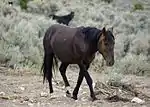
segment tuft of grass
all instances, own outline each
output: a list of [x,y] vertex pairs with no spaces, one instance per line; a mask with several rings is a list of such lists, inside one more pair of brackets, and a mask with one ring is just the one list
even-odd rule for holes
[[109,3],[113,2],[113,0],[100,0],[107,3]]
[[19,2],[21,9],[25,9],[26,11],[27,7],[28,0],[19,0]]
[[133,9],[134,11],[139,10],[144,10],[144,6],[140,3],[136,3],[136,5],[135,3]]

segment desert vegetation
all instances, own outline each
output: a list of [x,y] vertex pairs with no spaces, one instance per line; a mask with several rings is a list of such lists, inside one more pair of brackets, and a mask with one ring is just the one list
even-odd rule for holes
[[[1,32],[0,37],[0,63],[10,67],[24,67],[38,69],[42,63],[43,51],[42,40],[46,29],[50,26],[57,22],[46,16],[50,14],[55,13],[61,15],[66,14],[70,12],[70,10],[75,12],[75,16],[73,20],[69,25],[73,27],[80,26],[92,26],[100,28],[104,26],[109,27],[114,26],[114,34],[116,39],[115,50],[115,57],[116,61],[114,67],[108,70],[109,69],[103,69],[109,72],[115,72],[123,74],[128,74],[143,75],[150,70],[149,66],[150,56],[150,38],[149,33],[150,29],[149,9],[144,8],[144,6],[149,6],[147,1],[143,1],[143,3],[136,1],[127,1],[130,3],[125,3],[121,0],[121,1],[117,0],[111,1],[113,0],[94,0],[86,2],[81,0],[75,1],[60,0],[57,3],[51,0],[34,0],[30,1],[26,0],[14,0],[12,6],[8,6],[8,0],[2,0],[0,4],[1,10],[0,21],[1,25],[0,28]],[[95,71],[100,71],[100,66],[102,57],[98,54],[93,63],[92,69],[97,70]]]
[[[64,15],[74,11],[75,13],[73,20],[68,25],[72,27],[83,26],[91,26],[96,27],[100,29],[105,26],[107,28],[112,27],[112,25],[114,29],[115,41],[115,63],[113,67],[101,67],[102,59],[103,59],[100,54],[96,54],[96,57],[92,64],[90,70],[97,72],[106,74],[108,78],[107,77],[106,81],[120,81],[126,75],[130,74],[138,76],[150,76],[150,0],[58,0],[57,2],[54,0],[11,0],[14,3],[10,6],[8,3],[9,0],[1,0],[0,3],[0,62],[0,66],[10,67],[14,69],[28,69],[32,72],[33,70],[39,73],[43,60],[43,47],[42,43],[44,34],[46,29],[57,22],[48,16],[52,14],[60,15]],[[70,66],[70,69],[76,69],[76,66]]]

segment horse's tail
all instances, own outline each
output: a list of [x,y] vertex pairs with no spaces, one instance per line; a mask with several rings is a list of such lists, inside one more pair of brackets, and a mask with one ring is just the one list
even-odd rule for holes
[[44,57],[43,64],[41,70],[43,70],[43,85],[45,81],[45,78],[48,80],[49,84],[50,93],[53,93],[52,80],[52,75],[53,77],[52,73],[53,59],[53,54],[45,54]]
[[46,76],[46,71],[47,73],[46,66],[46,55],[44,55],[43,63],[41,69],[42,72],[43,70],[43,84],[44,84]]
[[53,59],[53,65],[52,66],[54,74],[53,79],[56,84],[58,84],[56,78],[56,70],[58,70],[58,61],[55,55],[53,57],[54,61]]
[[[41,69],[42,72],[43,70],[43,85],[46,77],[47,70],[46,69],[46,55],[44,55],[44,58],[43,63]],[[56,73],[55,74],[56,70],[55,68],[58,68],[58,59],[57,61],[56,56],[53,55],[53,60],[54,58],[53,63],[49,63],[52,64],[49,66],[52,66],[54,74],[55,76]],[[54,77],[54,76],[52,76],[55,81],[56,82],[55,78]],[[52,72],[52,70],[50,70],[51,72]],[[55,64],[54,65],[54,63],[55,63]],[[52,74],[52,73],[51,73],[51,74]]]
[[[53,91],[52,84],[53,72],[54,72],[55,75],[55,70],[53,62],[53,58],[54,59],[56,67],[58,67],[58,63],[54,54],[49,43],[49,39],[47,39],[48,37],[46,36],[49,36],[52,32],[51,33],[52,29],[51,31],[52,28],[50,27],[45,34],[45,36],[43,40],[44,52],[43,65],[42,63],[41,71],[43,71],[43,85],[45,81],[45,78],[48,80],[50,89],[50,93],[54,92]],[[53,69],[53,71],[51,70]]]

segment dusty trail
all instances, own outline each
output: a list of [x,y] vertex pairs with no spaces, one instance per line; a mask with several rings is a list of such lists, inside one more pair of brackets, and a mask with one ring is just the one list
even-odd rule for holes
[[[47,83],[43,85],[42,80],[43,79],[41,75],[25,71],[21,72],[14,71],[6,69],[0,69],[0,96],[0,107],[124,107],[150,107],[150,103],[149,101],[147,102],[143,105],[138,104],[129,102],[124,102],[118,101],[120,102],[113,102],[111,103],[105,100],[101,96],[100,100],[93,102],[90,100],[88,87],[85,81],[83,82],[79,92],[79,97],[77,101],[75,101],[72,99],[65,96],[65,91],[63,87],[63,82],[61,77],[59,73],[57,73],[57,78],[58,84],[57,86],[54,82],[53,84],[54,90],[54,94],[50,96],[49,94],[44,95],[44,94],[49,92]],[[128,76],[124,78],[126,79],[124,80],[132,82],[133,84],[137,84],[140,88],[143,87],[143,92],[144,92],[148,95],[150,95],[150,79],[148,78],[142,77]],[[78,72],[79,71],[74,71],[74,72],[68,69],[67,74],[69,81],[71,85],[71,89],[72,91],[75,86],[77,80]],[[103,82],[104,78],[104,75],[100,75],[99,73],[91,72],[90,73],[92,76],[94,82],[98,80]],[[41,93],[43,93],[42,97]]]

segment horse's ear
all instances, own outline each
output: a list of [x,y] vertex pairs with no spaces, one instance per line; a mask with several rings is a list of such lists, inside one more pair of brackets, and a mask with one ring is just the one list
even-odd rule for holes
[[105,27],[103,27],[102,32],[103,33],[107,32],[106,31]]
[[113,27],[112,27],[108,29],[109,31],[113,33]]

